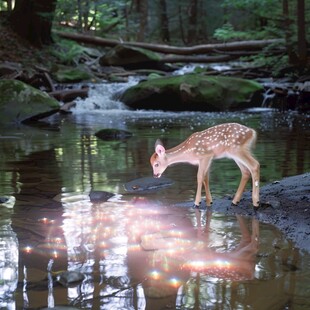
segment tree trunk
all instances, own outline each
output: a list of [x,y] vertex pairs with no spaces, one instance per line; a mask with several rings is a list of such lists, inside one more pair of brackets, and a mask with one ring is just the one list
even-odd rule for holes
[[190,44],[193,42],[196,42],[197,34],[197,16],[198,0],[191,0],[190,3],[189,10],[188,8],[189,21],[187,37],[187,43]]
[[39,46],[52,43],[51,31],[53,18],[57,0],[16,0],[14,9],[11,15],[11,23],[12,27],[20,36],[29,41],[33,44]]
[[78,29],[79,32],[83,32],[83,27],[82,12],[82,5],[81,0],[77,0],[77,4],[78,16],[78,21],[77,25]]
[[167,9],[166,0],[159,0],[159,13],[160,19],[159,17],[160,22],[160,26],[159,24],[160,30],[160,34],[162,42],[166,43],[170,43],[169,22],[167,14]]
[[186,44],[185,34],[183,21],[182,12],[182,7],[180,3],[178,5],[178,11],[179,21],[180,35],[183,43]]
[[293,51],[292,32],[292,27],[291,29],[292,23],[292,21],[289,16],[289,0],[283,0],[282,3],[283,24],[283,28],[285,32],[285,42],[287,51],[288,59],[289,57],[289,62],[290,64],[294,64],[296,57]]
[[199,11],[199,16],[198,20],[199,28],[197,32],[197,37],[198,41],[204,42],[208,42],[208,33],[207,29],[208,27],[206,19],[207,12],[204,6],[204,1],[200,1],[199,6],[198,13]]
[[83,27],[84,25],[83,29],[84,31],[88,31],[89,20],[89,16],[90,6],[89,0],[85,1],[83,10],[82,14],[83,18]]
[[7,4],[7,9],[8,11],[12,11],[13,6],[12,5],[12,0],[6,0]]
[[138,41],[139,41],[143,42],[145,38],[145,35],[148,22],[148,0],[140,0],[140,9],[139,13],[140,17],[140,30],[138,33]]
[[297,0],[297,18],[298,38],[298,42],[297,44],[298,52],[299,64],[304,67],[307,63],[307,45],[306,38],[305,17],[305,4],[304,0]]

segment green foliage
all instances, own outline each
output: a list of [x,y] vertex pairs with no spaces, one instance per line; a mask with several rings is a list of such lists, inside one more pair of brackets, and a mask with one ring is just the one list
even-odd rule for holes
[[272,70],[273,74],[273,76],[278,76],[281,70],[284,68],[289,66],[289,60],[287,55],[277,56],[264,56],[264,54],[258,54],[260,55],[253,56],[247,59],[247,60],[251,60],[254,66],[263,67],[268,67]]
[[[228,29],[231,36],[228,38],[234,39],[240,37],[240,38],[265,39],[273,37],[283,37],[283,19],[281,2],[276,2],[273,0],[263,0],[259,1],[255,0],[225,0],[222,5],[226,13],[226,17],[227,23],[230,23],[232,29]],[[238,32],[234,29],[240,30]],[[246,31],[246,34],[242,33]]]
[[271,16],[275,17],[281,9],[281,1],[267,0],[258,0],[260,1],[254,0],[224,0],[222,6],[227,10],[229,10],[230,14],[234,14],[236,10],[242,11],[244,16],[248,18],[253,18],[253,16],[260,17],[264,17]]
[[96,25],[99,29],[99,31],[103,31],[110,28],[114,25],[119,24],[122,20],[122,19],[117,13],[118,9],[117,6],[105,4],[101,4],[98,8],[99,10],[98,14],[97,23]]
[[51,47],[51,54],[58,58],[61,63],[66,64],[73,64],[78,62],[78,57],[79,59],[86,49],[84,47],[73,41],[67,40],[59,40],[56,44],[56,46]]
[[86,0],[75,1],[69,0],[62,0],[58,2],[55,17],[55,21],[59,24],[63,24],[80,31],[93,31],[99,34],[104,34],[104,31],[113,29],[117,28],[117,31],[124,27],[125,20],[121,14],[127,2],[125,0],[113,1],[106,1],[98,0],[94,1]]
[[[194,1],[185,0],[173,1],[164,0],[165,4],[165,10],[161,7],[162,1],[151,1],[143,0],[139,1],[119,0],[58,0],[54,21],[54,27],[65,27],[71,31],[77,31],[117,39],[121,41],[142,40],[154,43],[159,42],[166,42],[163,37],[163,30],[169,31],[169,43],[176,45],[191,45],[208,43],[210,37],[223,42],[235,40],[260,40],[274,38],[284,38],[288,47],[298,56],[296,52],[298,48],[297,29],[297,0],[288,0],[288,16],[284,15],[283,1],[265,0],[198,0],[198,7],[192,12]],[[77,56],[83,53],[83,48],[77,45],[58,48],[54,53],[62,62],[68,64],[76,61]],[[305,11],[306,25],[309,25],[310,13],[310,1],[305,1]],[[163,16],[167,20],[168,28],[163,28]],[[306,30],[308,43],[310,39],[310,32]],[[148,17],[144,20],[142,15]]]
[[235,31],[234,28],[231,23],[226,23],[221,27],[215,30],[214,34],[214,38],[218,39],[216,40],[227,41],[233,39],[249,39],[249,33],[241,31]]
[[283,36],[283,32],[279,31],[277,28],[273,27],[266,27],[260,30],[236,31],[231,23],[226,23],[221,27],[215,30],[213,37],[218,40],[220,41],[239,40],[257,40],[282,37]]
[[[173,1],[165,0],[166,12],[161,11],[160,1],[148,1],[147,6],[147,25],[141,25],[141,9],[145,6],[146,0],[140,1],[118,0],[58,0],[54,21],[54,27],[64,26],[71,30],[94,34],[100,36],[107,36],[128,41],[137,39],[139,33],[143,30],[145,40],[154,42],[162,40],[162,18],[164,14],[168,21],[170,42],[176,45],[188,42],[188,34],[190,25],[189,10],[194,1],[185,0]],[[225,0],[221,1],[211,0],[200,0],[198,4],[198,8],[196,12],[196,21],[194,35],[194,41],[189,44],[206,43],[211,36],[222,41],[234,40],[263,39],[278,37],[290,37],[296,35],[296,1],[289,0],[289,16],[292,29],[287,30],[288,24],[284,25],[282,1],[266,0]],[[310,8],[306,0],[305,20],[309,21]],[[285,30],[291,34],[285,36]]]

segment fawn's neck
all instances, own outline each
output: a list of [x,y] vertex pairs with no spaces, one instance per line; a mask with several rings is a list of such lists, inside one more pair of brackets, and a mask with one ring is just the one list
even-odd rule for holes
[[183,163],[198,164],[198,157],[195,152],[196,148],[194,147],[189,147],[187,146],[186,141],[166,151],[166,157],[169,165],[177,163]]

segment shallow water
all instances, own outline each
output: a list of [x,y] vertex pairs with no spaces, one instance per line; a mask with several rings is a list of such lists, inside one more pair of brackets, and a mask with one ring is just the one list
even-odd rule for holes
[[[309,309],[310,256],[300,251],[274,227],[260,223],[256,219],[227,216],[216,212],[200,212],[173,206],[176,202],[193,200],[195,189],[196,167],[181,165],[169,168],[164,175],[175,183],[171,186],[149,194],[130,194],[125,191],[124,184],[137,178],[152,176],[149,158],[153,151],[155,140],[160,137],[168,148],[176,145],[191,133],[222,122],[233,121],[253,127],[259,132],[255,154],[262,167],[262,184],[310,170],[309,119],[301,119],[297,114],[279,114],[271,111],[262,113],[251,112],[239,113],[170,113],[120,110],[96,111],[77,110],[73,115],[57,116],[51,119],[52,126],[39,129],[25,126],[2,128],[0,139],[1,147],[0,173],[1,195],[15,195],[16,203],[13,209],[1,208],[0,233],[1,256],[0,277],[0,308],[7,309],[35,308],[69,304],[84,309]],[[233,194],[238,185],[240,174],[236,165],[228,160],[214,161],[211,171],[211,190],[214,198]],[[134,137],[124,141],[102,141],[93,136],[95,132],[106,127],[130,130]],[[78,270],[86,276],[83,282],[68,288],[63,287],[53,280],[64,270]],[[97,203],[89,201],[90,191],[105,191],[117,194],[111,201]]]

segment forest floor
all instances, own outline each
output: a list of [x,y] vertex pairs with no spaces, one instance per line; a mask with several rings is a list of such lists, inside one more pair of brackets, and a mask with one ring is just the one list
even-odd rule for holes
[[27,68],[32,68],[36,66],[46,66],[47,64],[51,64],[55,61],[55,57],[51,53],[50,47],[38,48],[32,45],[28,42],[17,35],[11,28],[5,17],[2,13],[0,16],[0,62],[18,63]]

